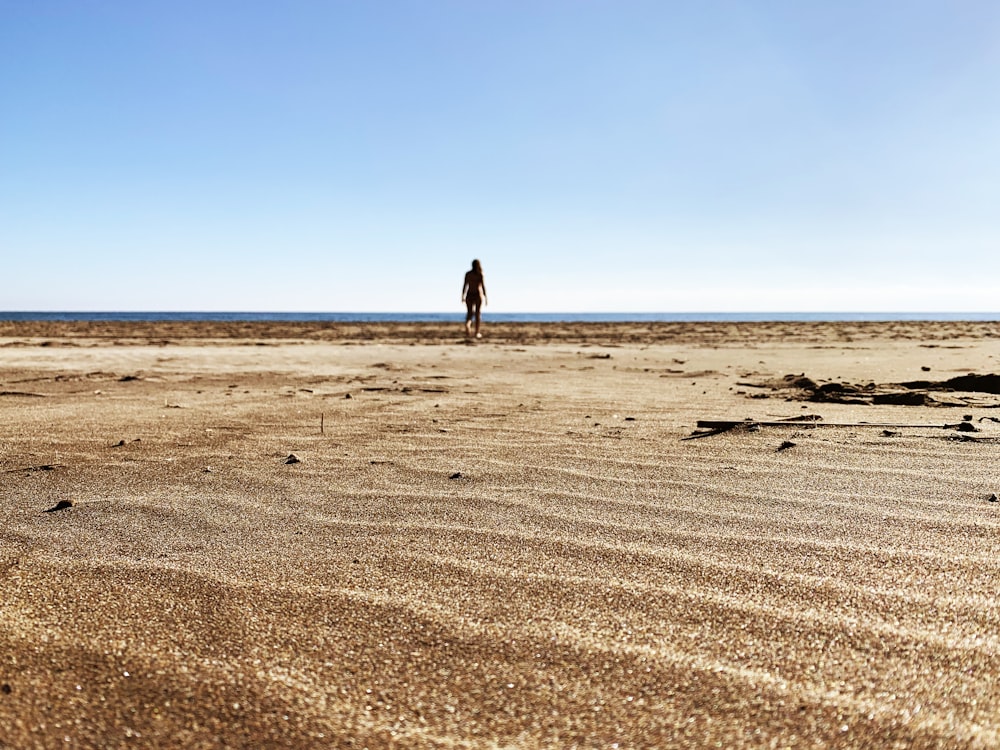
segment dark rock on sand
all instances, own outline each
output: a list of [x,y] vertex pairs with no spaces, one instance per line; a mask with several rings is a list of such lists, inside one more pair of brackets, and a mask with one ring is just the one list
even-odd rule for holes
[[73,499],[64,499],[57,502],[53,507],[46,510],[45,512],[53,512],[70,508],[74,507],[75,503]]
[[944,381],[931,381],[923,380],[900,383],[901,386],[911,389],[940,390],[953,390],[958,391],[1000,394],[1000,375],[994,374],[977,375],[972,373],[962,376],[955,377]]
[[798,375],[788,374],[782,380],[781,388],[798,388],[806,390],[817,390],[817,383],[803,374]]
[[943,384],[953,390],[1000,394],[1000,375],[994,374],[975,375],[971,373],[964,376],[960,376],[946,380]]
[[831,382],[815,388],[807,400],[814,402],[852,404],[866,405],[870,403],[865,396],[862,388],[850,384],[838,382]]
[[927,394],[918,392],[908,391],[904,392],[874,394],[872,397],[872,403],[876,404],[897,405],[920,406],[933,405],[933,400],[929,398]]
[[861,389],[855,386],[849,384],[837,382],[831,382],[822,385],[815,389],[818,393],[825,394],[859,393]]

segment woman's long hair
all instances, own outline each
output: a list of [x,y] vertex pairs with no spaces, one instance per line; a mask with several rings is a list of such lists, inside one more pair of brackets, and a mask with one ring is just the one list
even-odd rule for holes
[[479,274],[482,275],[482,268],[479,260],[475,258],[472,262],[472,269]]

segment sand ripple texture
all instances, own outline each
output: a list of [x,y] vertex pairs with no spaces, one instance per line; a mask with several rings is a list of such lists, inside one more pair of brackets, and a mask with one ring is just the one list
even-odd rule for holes
[[[749,397],[736,383],[804,371],[815,377],[896,382],[932,373],[1000,371],[1000,342],[968,336],[943,347],[914,333],[901,338],[889,327],[865,340],[821,346],[793,341],[573,345],[557,330],[548,344],[283,341],[256,348],[204,340],[42,346],[9,331],[0,379],[0,748],[110,747],[601,748],[724,747],[988,748],[1000,746],[1000,553],[1000,455],[998,410],[815,404]],[[904,423],[920,427],[766,428],[685,441],[699,418],[781,418],[805,413],[840,422]],[[966,416],[981,430],[971,440],[939,426]],[[45,512],[68,498],[73,507]]]

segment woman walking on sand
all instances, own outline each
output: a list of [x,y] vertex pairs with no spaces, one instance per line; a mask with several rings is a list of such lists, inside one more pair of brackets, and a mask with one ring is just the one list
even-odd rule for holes
[[480,261],[477,259],[472,261],[472,268],[465,274],[462,292],[462,301],[466,304],[467,312],[465,324],[467,337],[471,337],[474,331],[475,338],[481,338],[480,330],[481,320],[481,309],[487,302],[486,290]]

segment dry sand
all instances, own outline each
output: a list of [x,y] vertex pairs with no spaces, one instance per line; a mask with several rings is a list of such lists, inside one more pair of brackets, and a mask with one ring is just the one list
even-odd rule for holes
[[[430,325],[0,323],[0,747],[446,747],[476,748],[831,747],[998,747],[1000,737],[1000,614],[996,598],[1000,553],[1000,472],[1000,395],[943,394],[962,407],[811,403],[799,391],[756,387],[801,372],[819,383],[888,384],[1000,371],[1000,325],[952,323],[830,324],[492,325],[483,343],[466,347],[453,328]],[[764,427],[687,440],[699,419],[774,420],[803,415],[920,427]],[[978,433],[942,428],[969,416]]]

